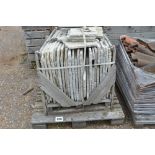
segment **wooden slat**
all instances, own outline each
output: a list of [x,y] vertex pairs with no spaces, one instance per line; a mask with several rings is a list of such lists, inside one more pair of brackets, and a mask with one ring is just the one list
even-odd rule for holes
[[53,27],[51,26],[22,26],[22,29],[26,31],[40,30],[52,29],[51,28]]
[[33,38],[37,39],[41,39],[44,38],[51,33],[50,32],[49,30],[44,30],[46,31],[27,31],[24,33],[24,37],[27,39],[35,39]]
[[43,42],[44,44],[45,39],[32,39],[24,41],[26,42],[26,45],[27,47],[32,46],[42,46]]
[[29,55],[28,53],[28,61],[30,62],[34,62],[35,60],[35,54],[34,53],[30,53]]
[[34,54],[36,50],[37,51],[40,50],[40,46],[36,46],[34,47],[27,47],[28,53],[30,54]]
[[[102,103],[94,105],[90,105],[82,107],[83,108],[78,107],[77,109],[77,107],[65,108],[66,109],[62,108],[56,108],[51,111],[49,111],[49,114],[57,114],[70,113],[74,113],[83,112],[87,111],[88,112],[101,110],[105,110],[108,108],[105,106],[105,102]],[[113,108],[121,108],[121,106],[117,104],[113,105]],[[108,102],[110,102],[109,100]]]

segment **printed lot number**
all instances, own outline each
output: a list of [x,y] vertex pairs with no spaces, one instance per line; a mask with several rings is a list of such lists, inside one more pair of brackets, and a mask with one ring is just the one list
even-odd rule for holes
[[59,117],[55,117],[55,122],[63,122],[63,116],[57,116]]

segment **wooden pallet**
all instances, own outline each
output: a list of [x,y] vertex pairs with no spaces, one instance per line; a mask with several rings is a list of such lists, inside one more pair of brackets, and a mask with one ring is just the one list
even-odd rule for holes
[[38,93],[38,96],[37,101],[35,105],[34,112],[32,116],[31,122],[32,124],[32,128],[38,128],[36,129],[43,128],[47,128],[49,124],[58,123],[64,123],[68,122],[72,123],[72,128],[81,128],[86,127],[86,122],[91,121],[109,120],[110,121],[112,125],[117,124],[122,124],[124,121],[124,114],[122,110],[122,108],[118,102],[117,98],[114,103],[111,107],[110,109],[109,104],[103,103],[96,105],[91,105],[83,107],[76,107],[61,109],[54,110],[49,108],[49,114],[45,113],[45,107],[42,102],[41,99],[40,93]]

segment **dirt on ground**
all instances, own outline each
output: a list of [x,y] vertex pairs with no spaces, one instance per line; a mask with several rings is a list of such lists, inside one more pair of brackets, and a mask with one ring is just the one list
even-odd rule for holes
[[[31,123],[30,123],[33,107],[34,102],[35,104],[36,92],[35,90],[36,86],[36,74],[35,70],[30,69],[29,70],[27,66],[23,65],[1,65],[0,74],[0,128],[31,128]],[[26,95],[22,95],[26,90],[30,88],[31,85],[34,89]]]
[[16,64],[14,63],[19,63],[20,60],[21,62],[20,58],[22,58],[21,55],[25,55],[26,51],[26,47],[24,41],[24,34],[21,27],[19,26],[0,26],[0,63],[7,63],[12,64],[10,63]]

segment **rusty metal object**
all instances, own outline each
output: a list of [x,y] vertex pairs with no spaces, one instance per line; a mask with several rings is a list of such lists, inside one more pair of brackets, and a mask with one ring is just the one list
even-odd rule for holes
[[155,53],[154,53],[147,48],[142,45],[140,45],[136,47],[136,50],[140,51],[142,53],[147,54],[151,56],[154,56],[155,58]]
[[155,52],[154,54],[153,49],[155,49],[155,41],[145,42],[144,40],[132,38],[128,36],[124,35],[122,36],[121,37],[122,44],[123,44],[126,51],[130,59],[133,64],[134,65],[138,67],[142,67],[149,64],[155,63]]
[[137,39],[138,43],[139,42],[150,50],[154,52],[155,52],[155,41],[152,41],[148,42],[148,43],[140,39]]
[[134,55],[134,59],[138,59],[137,60],[139,59],[146,60],[151,63],[152,62],[154,62],[155,64],[155,57],[149,55],[143,54],[145,53],[136,52],[134,53],[132,53],[131,56]]
[[138,44],[139,44],[136,39],[130,37],[125,35],[124,34],[121,38],[125,43],[130,45],[135,44],[133,45]]
[[137,61],[137,67],[142,67],[151,63],[155,63],[153,62],[151,62],[147,60],[143,59],[140,59],[140,57]]
[[148,72],[155,73],[155,63],[151,64],[150,64],[143,67],[142,69]]
[[152,42],[148,43],[148,48],[153,51],[155,52],[155,42]]

